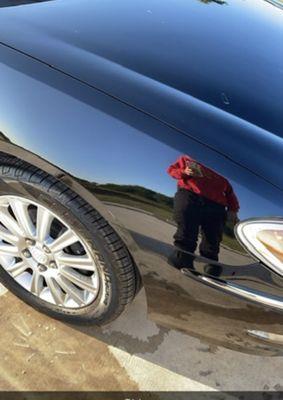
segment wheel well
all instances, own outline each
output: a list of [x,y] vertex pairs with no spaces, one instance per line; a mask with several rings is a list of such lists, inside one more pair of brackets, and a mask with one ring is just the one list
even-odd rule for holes
[[[12,155],[0,151],[0,166],[2,165],[21,168],[27,168],[34,174],[38,173],[42,173],[42,179],[49,177],[54,181],[54,185],[58,182],[67,189],[72,191],[75,195],[80,197],[84,201],[89,204],[89,206],[103,217],[112,228],[119,237],[123,244],[126,251],[131,259],[135,269],[136,281],[136,291],[135,296],[139,292],[142,287],[142,278],[139,269],[135,260],[125,241],[117,228],[116,224],[111,223],[109,216],[107,212],[100,210],[104,207],[100,203],[98,199],[95,198],[93,194],[88,191],[74,178],[69,175],[63,171],[53,166],[51,166],[53,170],[58,172],[54,175],[46,170],[40,168],[29,162]],[[81,191],[86,194],[87,191],[87,196],[81,195]],[[43,160],[43,164],[49,164]],[[16,176],[20,179],[21,175]]]

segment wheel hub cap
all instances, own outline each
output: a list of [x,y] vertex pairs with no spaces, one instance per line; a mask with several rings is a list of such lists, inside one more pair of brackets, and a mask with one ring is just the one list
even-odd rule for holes
[[40,264],[46,264],[48,261],[48,257],[44,252],[43,250],[38,247],[34,246],[33,246],[29,249],[32,256],[35,261]]
[[91,252],[83,239],[64,221],[52,211],[42,205],[30,200],[16,196],[0,196],[0,265],[23,287],[44,301],[66,308],[80,308],[88,305],[96,299],[99,291],[99,275],[98,271],[99,261],[95,255]]

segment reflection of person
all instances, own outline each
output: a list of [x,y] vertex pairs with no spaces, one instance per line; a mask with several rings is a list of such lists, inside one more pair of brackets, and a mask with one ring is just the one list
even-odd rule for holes
[[226,179],[210,169],[198,163],[186,155],[180,157],[174,164],[170,165],[167,171],[171,177],[178,180],[178,190],[175,196],[174,203],[174,217],[177,224],[177,230],[174,236],[174,243],[177,248],[193,253],[195,252],[197,245],[199,230],[201,228],[202,239],[200,246],[200,254],[205,257],[217,261],[225,223],[226,220],[234,225],[237,221],[237,213],[239,209],[239,203],[231,185]]

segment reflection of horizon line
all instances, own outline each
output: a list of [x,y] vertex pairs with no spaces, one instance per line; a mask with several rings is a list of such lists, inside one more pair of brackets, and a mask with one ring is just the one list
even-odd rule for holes
[[175,227],[176,227],[176,223],[173,220],[171,221],[167,219],[165,220],[160,218],[153,213],[152,213],[148,211],[127,205],[117,203],[106,201],[104,201],[103,204],[107,205],[114,206],[139,212],[153,217],[160,221],[167,223]]
[[135,211],[155,217],[156,216],[152,213],[148,211],[142,210],[144,209],[138,209],[140,208],[130,206],[117,203],[113,202],[105,201],[102,202],[107,205],[116,206],[122,208],[129,209]]
[[163,193],[159,191],[155,190],[145,186],[139,185],[132,183],[125,183],[121,184],[113,182],[106,181],[102,182],[98,182],[92,181],[93,182],[89,182],[89,183],[94,185],[97,186],[114,185],[118,187],[127,187],[125,186],[132,187],[136,187],[141,188],[159,195],[172,199],[174,198],[174,195],[167,193]]
[[136,187],[144,189],[169,198],[173,200],[174,195],[170,194],[169,190],[167,193],[156,190],[149,187],[140,185],[133,183],[123,183],[111,182],[104,180],[99,180],[93,181],[92,178],[82,178],[75,175],[72,176],[77,180],[81,182],[84,182],[92,186],[100,186],[113,185],[119,187],[127,187],[125,186],[132,187]]

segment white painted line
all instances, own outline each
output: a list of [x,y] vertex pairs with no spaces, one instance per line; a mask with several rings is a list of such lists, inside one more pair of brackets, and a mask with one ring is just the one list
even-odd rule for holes
[[0,296],[4,295],[8,290],[2,285],[0,283]]

